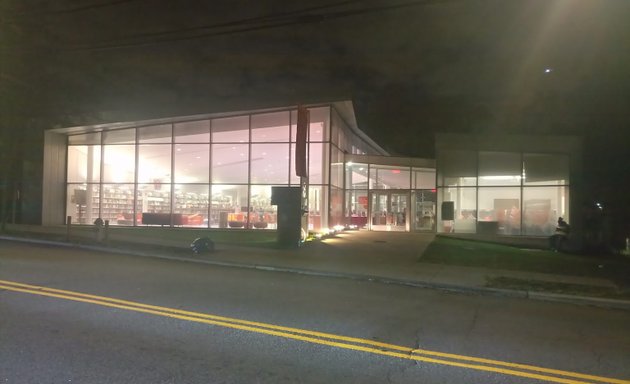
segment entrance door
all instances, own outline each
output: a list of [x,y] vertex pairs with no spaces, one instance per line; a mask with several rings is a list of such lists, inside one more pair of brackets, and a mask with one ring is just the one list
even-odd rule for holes
[[379,231],[409,231],[409,193],[397,191],[370,191],[371,224],[370,229]]

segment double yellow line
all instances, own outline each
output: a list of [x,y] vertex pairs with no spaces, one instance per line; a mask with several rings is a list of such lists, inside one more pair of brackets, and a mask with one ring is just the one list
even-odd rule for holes
[[346,349],[403,359],[444,365],[553,382],[571,384],[595,383],[630,384],[629,381],[514,363],[406,347],[364,339],[306,330],[188,311],[93,295],[9,281],[0,280],[0,289],[93,304],[177,319],[235,329]]

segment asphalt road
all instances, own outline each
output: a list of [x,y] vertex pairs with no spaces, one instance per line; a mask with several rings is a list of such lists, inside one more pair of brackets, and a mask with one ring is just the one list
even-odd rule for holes
[[520,299],[474,296],[349,280],[240,269],[6,242],[0,242],[0,383],[410,383],[471,383],[590,382],[623,383],[630,379],[630,312]]

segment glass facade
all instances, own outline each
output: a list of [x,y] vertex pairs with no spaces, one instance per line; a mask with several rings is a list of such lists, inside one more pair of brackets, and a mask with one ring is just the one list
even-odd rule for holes
[[[438,232],[472,233],[511,235],[549,236],[553,234],[558,216],[569,220],[569,156],[562,154],[543,154],[516,152],[508,152],[445,150],[438,152],[438,195],[440,224],[437,228]],[[441,212],[449,210],[452,206],[453,216]]]
[[[276,206],[271,205],[271,186],[300,186],[300,179],[295,174],[296,109],[206,118],[147,125],[138,122],[137,127],[69,135],[67,143],[66,214],[79,224],[92,224],[98,216],[114,225],[134,226],[149,225],[238,229],[242,228],[263,229],[277,229]],[[351,134],[346,123],[333,106],[309,108],[310,122],[307,147],[309,202],[309,227],[314,230],[344,222],[344,147],[365,148],[370,146]]]
[[[345,162],[345,206],[344,213],[346,223],[373,230],[396,231],[435,231],[436,203],[436,175],[435,168],[429,167],[416,167],[408,165],[393,165],[376,163],[380,158],[365,156],[352,156],[352,161]],[[384,162],[393,163],[386,158],[381,158]]]
[[[271,204],[272,186],[300,186],[300,179],[295,173],[297,110],[288,108],[271,112],[257,111],[231,116],[221,115],[155,124],[139,122],[135,127],[67,135],[66,189],[66,215],[81,224],[91,224],[98,216],[114,225],[134,226],[149,225],[235,229],[277,229],[277,207]],[[477,150],[452,140],[438,150],[436,161],[372,156],[383,151],[348,123],[344,114],[332,105],[309,108],[310,123],[307,139],[309,229],[315,231],[341,224],[350,224],[373,230],[419,231],[540,236],[552,235],[558,216],[569,221],[570,158],[566,154],[506,150]]]

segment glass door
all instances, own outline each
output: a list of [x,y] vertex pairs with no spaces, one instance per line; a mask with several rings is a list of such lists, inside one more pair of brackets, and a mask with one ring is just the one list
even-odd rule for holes
[[388,191],[371,191],[369,195],[371,212],[370,210],[371,223],[370,229],[380,231],[409,231],[409,193],[397,191],[396,192]]

